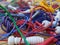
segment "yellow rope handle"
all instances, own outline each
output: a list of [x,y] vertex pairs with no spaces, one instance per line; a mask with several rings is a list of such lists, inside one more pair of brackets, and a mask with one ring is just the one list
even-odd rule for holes
[[[48,12],[51,12],[54,13],[54,11],[60,7],[58,7],[54,9],[52,6],[53,5],[57,3],[60,3],[60,0],[53,1],[53,0],[48,0],[48,1],[50,1],[50,5],[47,4],[47,0],[43,0],[41,1],[41,0],[40,1],[39,0],[35,0],[35,2],[38,2],[40,6],[42,6],[48,10]],[[38,9],[39,7],[35,9]],[[39,2],[40,2],[40,3]],[[60,5],[60,4],[59,4]]]

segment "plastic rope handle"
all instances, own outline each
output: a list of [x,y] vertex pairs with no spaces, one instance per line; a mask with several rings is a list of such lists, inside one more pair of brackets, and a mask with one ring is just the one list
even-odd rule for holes
[[11,15],[7,10],[6,8],[1,5],[0,4],[0,8],[4,10],[11,19],[13,21],[14,25],[16,28],[18,32],[24,40],[24,42],[27,44],[25,45],[30,45],[23,34],[22,33],[16,24],[15,20],[14,19]]
[[15,0],[12,0],[11,3],[15,2]]

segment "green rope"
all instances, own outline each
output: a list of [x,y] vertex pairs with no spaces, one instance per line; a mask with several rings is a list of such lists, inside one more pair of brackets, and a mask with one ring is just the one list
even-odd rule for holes
[[6,8],[1,5],[0,4],[0,8],[4,10],[11,19],[13,21],[14,25],[16,28],[18,32],[24,40],[24,42],[27,44],[25,45],[30,45],[23,34],[22,33],[16,24],[15,20],[14,19],[11,15],[7,10]]
[[11,3],[15,2],[15,0],[12,0]]
[[16,1],[17,0],[12,0],[10,4],[13,5],[15,5]]

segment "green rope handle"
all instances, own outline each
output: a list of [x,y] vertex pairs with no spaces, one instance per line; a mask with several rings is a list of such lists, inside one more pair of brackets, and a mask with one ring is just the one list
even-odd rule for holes
[[12,0],[11,3],[15,2],[15,0]]
[[14,19],[11,15],[7,10],[6,8],[1,5],[0,4],[0,8],[4,10],[11,19],[13,21],[14,25],[16,28],[18,32],[24,40],[24,42],[27,44],[25,45],[30,45],[23,34],[22,33],[16,24],[15,20]]
[[13,0],[10,2],[11,5],[15,5],[16,1],[17,0]]

